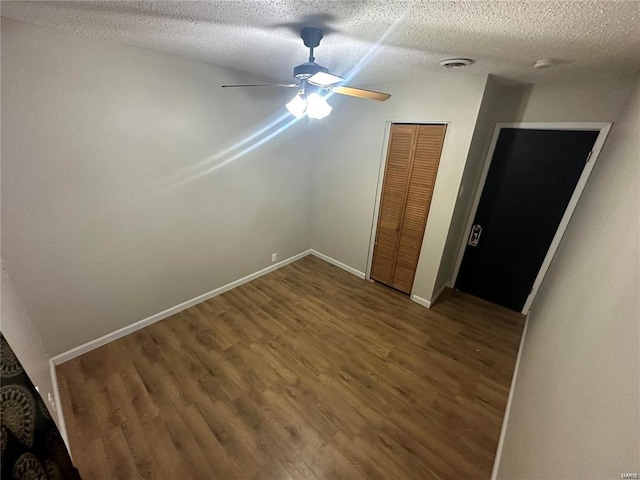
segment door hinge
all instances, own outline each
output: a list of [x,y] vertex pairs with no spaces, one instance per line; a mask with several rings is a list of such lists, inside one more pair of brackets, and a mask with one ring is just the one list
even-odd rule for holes
[[590,161],[593,151],[594,150],[591,150],[588,155],[586,159],[585,163],[588,163]]

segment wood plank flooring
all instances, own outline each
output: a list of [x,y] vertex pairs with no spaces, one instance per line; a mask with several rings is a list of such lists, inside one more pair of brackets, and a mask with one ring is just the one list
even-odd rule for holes
[[57,367],[64,413],[74,460],[84,479],[262,479],[277,480],[372,479],[489,479],[524,321],[523,316],[455,291],[447,291],[431,310],[417,305],[397,292],[379,284],[364,281],[310,255],[294,263]]

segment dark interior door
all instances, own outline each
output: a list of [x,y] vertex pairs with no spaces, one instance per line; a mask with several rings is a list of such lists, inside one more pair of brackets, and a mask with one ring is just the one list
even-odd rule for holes
[[457,289],[517,311],[521,311],[532,289],[534,282],[598,135],[599,131],[545,130],[502,128],[500,132],[490,167],[456,283]]

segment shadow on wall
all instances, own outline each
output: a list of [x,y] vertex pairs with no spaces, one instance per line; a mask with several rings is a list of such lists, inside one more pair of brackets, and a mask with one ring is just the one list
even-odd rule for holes
[[[521,122],[530,96],[533,85],[526,83],[516,82],[499,76],[491,75],[492,78],[499,90],[499,96],[498,101],[495,106],[495,113],[492,118],[491,135],[493,135],[493,131],[496,123],[507,122]],[[489,137],[483,156],[486,157],[491,139]]]

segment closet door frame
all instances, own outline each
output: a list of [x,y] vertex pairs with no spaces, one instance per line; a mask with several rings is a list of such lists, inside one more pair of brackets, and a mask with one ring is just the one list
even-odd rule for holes
[[[414,121],[410,120],[394,121],[388,120],[385,122],[384,137],[379,164],[378,178],[375,198],[374,203],[374,212],[372,222],[370,240],[365,275],[365,279],[372,281],[371,274],[376,239],[381,198],[388,153],[392,124],[436,125],[440,126],[444,125],[448,128],[451,122],[449,121]],[[447,137],[445,133],[445,137],[442,150],[443,152]],[[428,225],[428,221],[422,236],[426,233],[426,229]],[[410,296],[414,295],[412,290]]]

